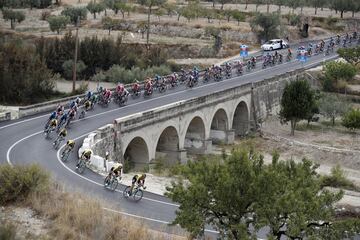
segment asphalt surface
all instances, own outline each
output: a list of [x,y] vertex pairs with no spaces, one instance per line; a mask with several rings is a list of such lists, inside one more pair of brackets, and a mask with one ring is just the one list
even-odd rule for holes
[[[43,128],[49,114],[42,114],[14,121],[0,123],[0,163],[21,164],[38,163],[50,172],[56,180],[64,184],[68,191],[82,192],[90,196],[104,200],[108,206],[106,210],[119,212],[143,220],[152,228],[164,231],[173,232],[181,231],[181,229],[167,226],[175,217],[175,213],[178,205],[165,197],[147,192],[144,193],[144,198],[138,203],[122,198],[123,187],[118,187],[119,192],[111,192],[103,188],[103,177],[87,169],[81,176],[74,171],[75,167],[76,150],[65,164],[58,159],[58,152],[52,148],[52,140],[45,140],[43,133]],[[149,98],[144,99],[142,96],[136,99],[129,98],[126,106],[120,107],[112,102],[107,108],[96,106],[94,110],[88,113],[84,119],[72,122],[69,130],[67,139],[77,139],[77,146],[81,145],[82,139],[90,132],[106,124],[111,123],[117,118],[144,111],[171,103],[206,95],[213,92],[238,86],[245,83],[254,82],[300,68],[308,68],[319,65],[326,60],[334,59],[338,56],[334,52],[326,57],[322,54],[310,58],[305,64],[295,60],[264,69],[260,68],[263,63],[257,62],[257,69],[244,73],[244,75],[216,82],[211,81],[205,84],[199,81],[199,85],[192,89],[187,89],[183,84],[174,89],[169,89],[163,94],[155,93]],[[211,236],[215,236],[216,232],[209,228],[206,233]],[[265,238],[266,230],[259,231],[259,237]]]

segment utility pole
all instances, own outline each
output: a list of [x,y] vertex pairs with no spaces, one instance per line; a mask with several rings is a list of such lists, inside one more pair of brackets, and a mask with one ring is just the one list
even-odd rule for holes
[[73,61],[73,82],[72,91],[74,94],[76,86],[76,82],[77,62],[78,46],[78,26],[79,22],[80,18],[79,20],[80,17],[78,16],[76,25],[76,29],[75,44],[74,63]]

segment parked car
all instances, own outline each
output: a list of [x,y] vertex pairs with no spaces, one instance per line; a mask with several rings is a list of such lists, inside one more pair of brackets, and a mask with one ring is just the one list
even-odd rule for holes
[[266,51],[270,51],[279,49],[288,48],[289,46],[288,42],[282,39],[272,39],[274,40],[270,40],[261,46],[262,50]]

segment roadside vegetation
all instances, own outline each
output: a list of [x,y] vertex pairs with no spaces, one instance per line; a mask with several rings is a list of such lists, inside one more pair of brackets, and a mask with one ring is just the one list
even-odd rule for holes
[[[61,186],[51,180],[50,175],[37,165],[19,166],[0,165],[0,206],[18,206],[29,207],[40,217],[47,221],[47,234],[44,236],[27,236],[26,239],[65,239],[69,240],[74,239],[104,239],[108,240],[115,239],[124,239],[128,240],[135,239],[155,240],[160,239],[185,239],[180,237],[166,235],[159,232],[150,231],[144,224],[118,214],[110,212],[104,210],[101,202],[84,196],[79,194],[71,194],[64,192]],[[0,239],[8,240],[17,239],[24,239],[17,235],[17,228],[21,227],[11,222],[7,222],[0,217]]]
[[274,153],[272,163],[265,166],[262,156],[253,150],[236,149],[227,157],[206,157],[197,161],[190,162],[181,169],[181,173],[187,181],[181,181],[168,188],[167,196],[181,205],[175,219],[174,224],[179,224],[190,232],[194,238],[204,234],[204,229],[207,224],[213,225],[220,233],[222,237],[228,236],[232,239],[252,239],[256,232],[248,230],[250,225],[254,226],[256,231],[265,226],[271,228],[267,236],[271,239],[280,239],[285,236],[290,238],[339,239],[351,236],[359,231],[360,223],[358,218],[337,219],[334,204],[342,198],[342,191],[336,192],[327,190],[324,186],[330,186],[342,179],[342,175],[335,170],[332,177],[328,178],[320,177],[315,171],[318,166],[306,159],[298,164],[292,160],[280,161],[278,154]]

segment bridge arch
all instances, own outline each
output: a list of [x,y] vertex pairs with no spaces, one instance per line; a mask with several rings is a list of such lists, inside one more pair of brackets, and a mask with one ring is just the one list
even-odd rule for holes
[[211,119],[210,130],[210,139],[211,137],[213,143],[215,143],[226,142],[227,136],[227,131],[229,130],[228,115],[224,108],[217,108],[213,114]]
[[135,137],[130,141],[126,147],[124,153],[124,157],[123,155],[126,164],[129,164],[132,169],[139,170],[143,170],[149,163],[149,149],[148,145],[145,140],[141,137],[137,136],[138,137]]
[[250,122],[250,115],[248,105],[246,102],[242,100],[236,106],[234,112],[232,124],[232,128],[234,129],[236,137],[237,136],[244,136],[248,133]]
[[160,131],[159,130],[160,134],[157,138],[156,144],[155,147],[156,152],[155,153],[155,159],[164,159],[166,165],[172,165],[176,163],[180,160],[179,153],[179,136],[178,131],[175,127],[170,125],[171,126],[167,126]]
[[198,154],[199,153],[204,153],[206,150],[206,136],[207,138],[206,129],[206,123],[202,117],[198,116],[193,116],[195,117],[189,118],[191,119],[187,126],[186,124],[185,126],[184,145],[183,145],[187,152],[192,153]]

